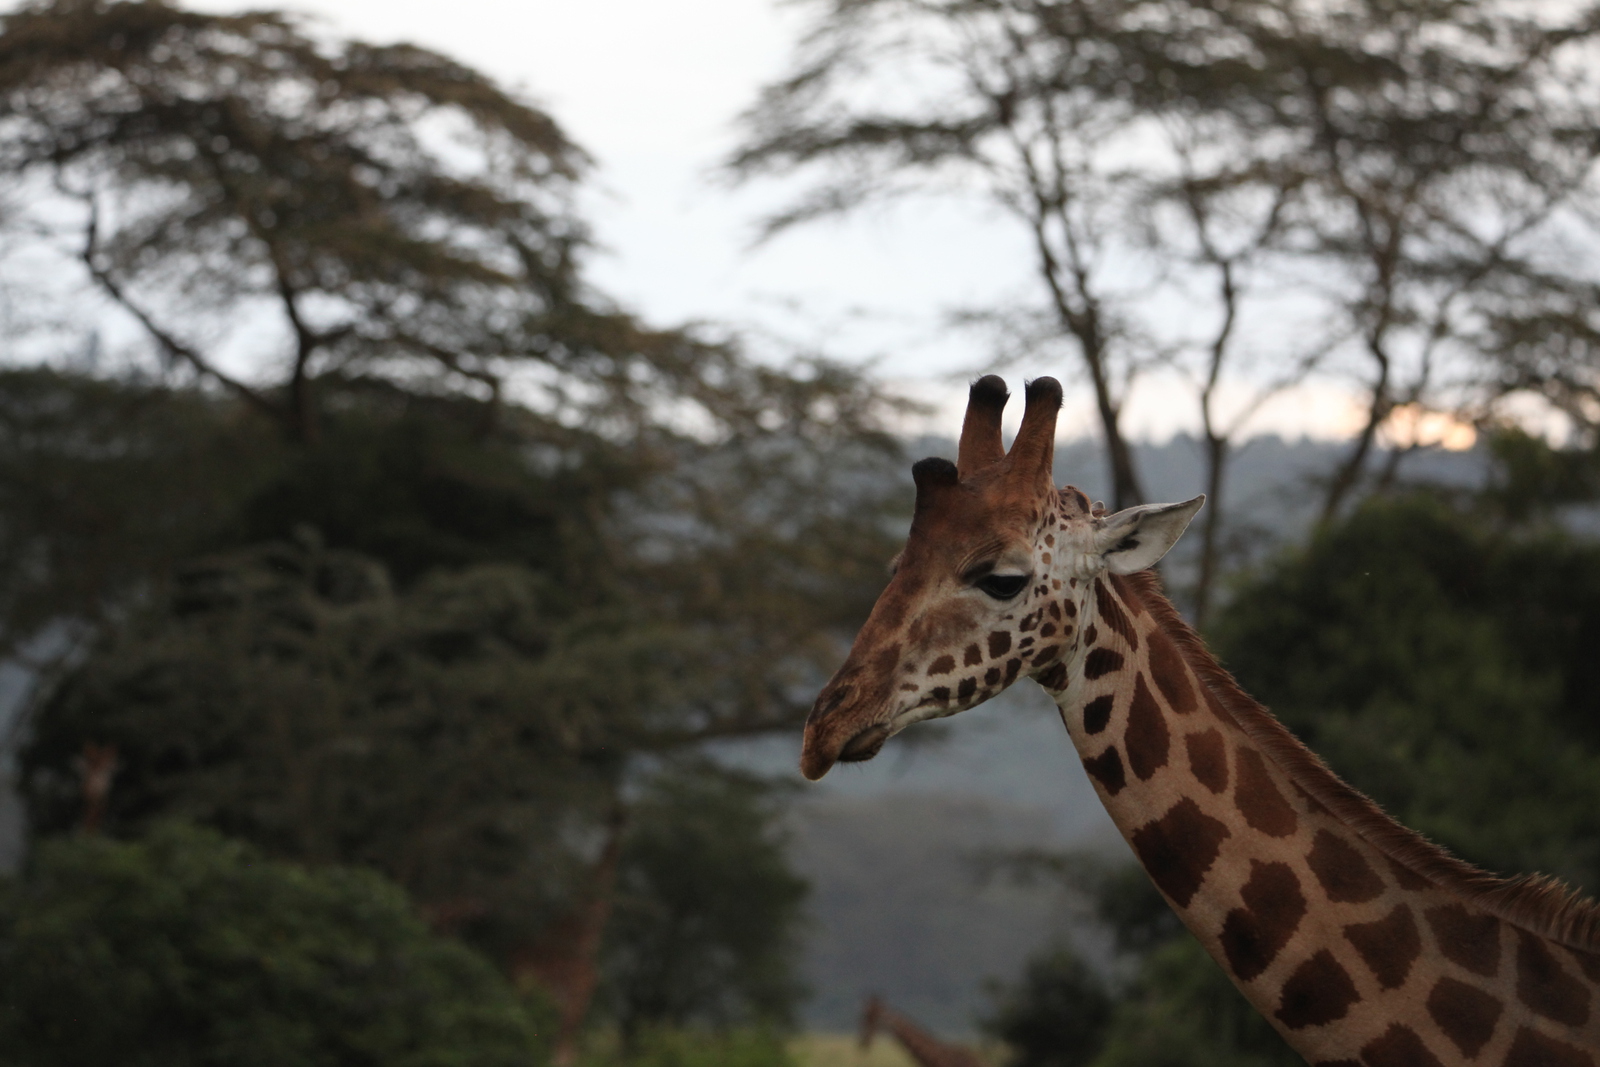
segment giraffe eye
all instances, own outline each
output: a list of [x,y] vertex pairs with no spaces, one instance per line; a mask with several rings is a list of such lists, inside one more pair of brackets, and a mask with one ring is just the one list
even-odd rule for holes
[[1020,593],[1030,580],[1031,575],[1013,575],[991,574],[975,583],[977,588],[993,598],[1000,600],[1008,600]]

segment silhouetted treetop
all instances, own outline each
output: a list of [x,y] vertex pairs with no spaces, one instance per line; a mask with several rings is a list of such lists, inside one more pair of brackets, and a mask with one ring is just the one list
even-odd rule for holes
[[[756,367],[734,344],[687,331],[649,328],[615,308],[584,283],[580,261],[588,236],[571,197],[589,162],[549,115],[470,68],[424,48],[330,39],[290,15],[266,10],[228,17],[188,11],[157,0],[62,2],[31,4],[0,18],[0,169],[16,192],[10,235],[76,259],[98,292],[134,321],[170,367],[224,386],[276,421],[292,440],[314,440],[334,381],[378,377],[411,389],[452,389],[491,401],[491,415],[511,381],[518,400],[551,417],[616,437],[664,429],[661,410],[681,407],[714,428],[811,415],[814,400],[846,419],[861,390],[832,372],[784,374]],[[59,314],[78,330],[96,321],[91,302]]]

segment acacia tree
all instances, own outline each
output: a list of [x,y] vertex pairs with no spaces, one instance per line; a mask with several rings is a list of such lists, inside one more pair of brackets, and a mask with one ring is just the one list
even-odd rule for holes
[[279,424],[292,441],[314,441],[319,434],[319,390],[352,377],[379,376],[415,386],[421,379],[497,402],[512,378],[543,412],[629,432],[650,421],[650,405],[675,401],[715,409],[714,420],[761,406],[761,377],[733,347],[642,325],[609,307],[583,283],[579,264],[587,233],[570,200],[588,161],[549,115],[456,61],[412,45],[380,46],[312,37],[292,16],[266,10],[228,17],[182,10],[160,0],[45,0],[0,17],[0,170],[14,186],[7,230],[13,254],[70,256],[96,291],[133,322],[169,365],[225,388]]
[[[0,533],[14,549],[0,566],[0,626],[13,649],[46,632],[71,632],[55,651],[60,683],[39,688],[27,761],[39,832],[58,833],[94,817],[111,833],[135,832],[161,813],[186,812],[298,860],[370,863],[406,882],[439,924],[482,939],[521,977],[563,975],[563,1053],[588,1004],[629,773],[641,756],[797,724],[807,680],[865,609],[890,548],[882,515],[899,506],[880,465],[898,450],[880,427],[886,398],[859,375],[820,360],[780,369],[751,360],[735,341],[641,325],[583,284],[584,230],[569,201],[585,160],[549,117],[468,69],[426,50],[316,39],[279,12],[214,17],[151,2],[30,4],[0,20],[0,165],[12,180],[7,251],[69,256],[107,303],[77,318],[112,331],[106,309],[133,323],[165,361],[154,385],[55,373],[13,374],[0,417]],[[109,790],[87,797],[86,747]],[[221,443],[215,465],[187,458]]]
[[[1586,12],[1535,17],[1510,4],[1169,3],[1164,0],[817,0],[791,76],[769,86],[744,119],[746,142],[728,161],[734,175],[804,173],[813,183],[791,207],[767,220],[772,231],[888,197],[934,192],[989,196],[1021,224],[1031,241],[1042,303],[1030,341],[1067,338],[1075,349],[1093,395],[1118,507],[1139,501],[1143,489],[1120,422],[1129,388],[1151,366],[1177,367],[1192,379],[1204,438],[1211,508],[1204,526],[1195,604],[1203,617],[1217,568],[1228,450],[1261,402],[1312,372],[1337,375],[1365,392],[1365,415],[1350,452],[1329,480],[1323,511],[1330,518],[1363,486],[1381,431],[1400,408],[1481,406],[1506,386],[1553,382],[1552,359],[1570,373],[1583,352],[1524,344],[1526,374],[1501,375],[1507,333],[1525,337],[1564,315],[1518,316],[1532,292],[1566,292],[1566,320],[1594,272],[1548,253],[1553,232],[1587,228],[1599,93],[1585,63],[1596,23]],[[1405,449],[1393,449],[1381,485]]]
[[[222,442],[224,456],[263,442],[236,400],[169,396],[153,413],[186,413],[198,430],[169,417],[155,436],[146,419],[86,440],[60,418],[96,404],[72,404],[73,384],[36,372],[20,376],[55,417],[24,419],[0,438],[0,482],[42,460],[67,486],[20,485],[2,513],[25,520],[18,541],[63,570],[63,582],[20,586],[23,607],[70,616],[103,580],[138,587],[109,601],[57,683],[40,689],[22,762],[35,835],[56,836],[96,821],[108,834],[136,835],[158,818],[177,815],[250,839],[283,859],[372,865],[402,883],[435,923],[489,950],[514,976],[549,988],[561,1013],[560,1051],[567,1059],[591,999],[636,776],[665,756],[694,752],[710,740],[795,728],[806,713],[813,681],[866,610],[893,547],[886,516],[902,504],[883,465],[899,458],[883,441],[804,417],[805,404],[774,398],[770,432],[711,444],[680,441],[676,466],[641,469],[625,461],[633,454],[573,431],[564,442],[515,431],[547,425],[509,404],[492,435],[473,430],[475,405],[411,397],[401,413],[342,406],[318,447],[267,446],[214,481],[181,460],[185,443]],[[72,569],[80,513],[101,507],[106,543],[135,542],[105,576],[93,558]],[[124,517],[124,493],[170,503],[198,486],[217,497],[147,528]],[[93,794],[87,756],[115,761],[107,790]],[[712,995],[738,997],[742,972],[720,972]],[[81,386],[93,401],[117,389],[94,381]],[[128,404],[151,401],[141,386],[126,386]],[[196,547],[239,545],[195,560]],[[60,495],[81,505],[59,515]]]
[[[1329,481],[1322,517],[1330,520],[1360,487],[1379,432],[1398,409],[1452,408],[1470,413],[1485,412],[1509,392],[1541,389],[1575,367],[1570,354],[1533,375],[1507,373],[1519,354],[1505,331],[1512,322],[1540,318],[1552,338],[1573,337],[1582,326],[1530,313],[1577,290],[1588,291],[1596,282],[1592,221],[1600,87],[1594,77],[1595,7],[1544,13],[1509,3],[1464,5],[1434,0],[1405,6],[1370,2],[1339,10],[1310,5],[1231,5],[1219,10],[1220,27],[1248,48],[1265,75],[1228,108],[1245,119],[1259,163],[1293,175],[1301,187],[1283,245],[1292,258],[1330,271],[1329,306],[1351,340],[1350,353],[1366,395],[1366,413],[1350,452]],[[1385,485],[1413,441],[1401,440],[1377,475]]]
[[[1229,447],[1251,414],[1278,389],[1297,380],[1318,361],[1326,346],[1308,343],[1233,410],[1224,409],[1222,392],[1239,381],[1241,317],[1278,241],[1295,178],[1250,165],[1228,149],[1238,126],[1196,101],[1214,98],[1216,84],[1241,79],[1250,68],[1231,56],[1205,69],[1206,30],[1169,5],[1139,0],[952,2],[845,0],[822,4],[790,78],[769,87],[745,119],[748,140],[728,164],[738,176],[801,170],[817,178],[814,188],[792,208],[768,220],[771,232],[885,197],[954,189],[988,195],[1020,223],[1029,237],[1043,304],[1010,317],[1031,345],[1070,340],[1093,396],[1117,508],[1143,501],[1143,485],[1121,422],[1125,400],[1139,377],[1156,366],[1179,369],[1193,377],[1205,436],[1209,499],[1195,600],[1203,615],[1221,551],[1223,498]],[[1160,266],[1160,258],[1180,261],[1185,271]],[[1194,309],[1186,325],[1171,308]]]

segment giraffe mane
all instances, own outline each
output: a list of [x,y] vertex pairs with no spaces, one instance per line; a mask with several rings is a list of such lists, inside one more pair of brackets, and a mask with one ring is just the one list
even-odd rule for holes
[[1222,709],[1275,762],[1306,795],[1341,820],[1394,863],[1434,883],[1459,893],[1463,900],[1518,926],[1581,951],[1600,951],[1600,904],[1550,876],[1537,874],[1503,878],[1468,863],[1395,820],[1376,803],[1336,775],[1319,756],[1304,745],[1269,710],[1245,692],[1168,600],[1154,571],[1142,571],[1116,580],[1124,595],[1132,594],[1169,636]]

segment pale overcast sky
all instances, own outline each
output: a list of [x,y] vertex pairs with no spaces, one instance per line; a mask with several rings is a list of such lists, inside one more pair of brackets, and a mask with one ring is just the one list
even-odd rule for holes
[[[724,322],[851,360],[874,360],[880,374],[940,409],[922,428],[953,434],[964,394],[961,375],[985,362],[985,340],[946,328],[948,310],[1028,291],[1030,252],[1020,231],[981,205],[927,204],[803,229],[754,250],[750,246],[754,220],[777,199],[776,189],[731,190],[710,180],[710,171],[734,141],[733,121],[765,82],[782,73],[805,14],[794,5],[763,0],[291,0],[281,5],[316,17],[327,31],[381,42],[407,40],[454,56],[491,74],[546,107],[599,163],[585,208],[604,250],[592,263],[591,277],[602,289],[658,324],[704,319]],[[1324,386],[1287,398],[1259,420],[1263,429],[1328,436],[1349,431],[1353,416],[1350,397]],[[1185,392],[1155,383],[1136,394],[1127,414],[1132,432],[1161,440],[1196,423]],[[1058,355],[1055,363],[1025,361],[1006,373],[1011,378],[1073,374]],[[1065,414],[1063,437],[1091,431],[1087,400]],[[209,0],[195,5],[212,10],[243,10],[261,3]]]

